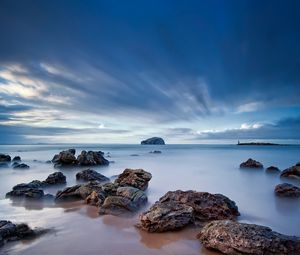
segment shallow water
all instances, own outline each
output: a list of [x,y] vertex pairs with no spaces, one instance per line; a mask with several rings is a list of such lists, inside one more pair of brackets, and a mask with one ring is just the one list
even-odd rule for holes
[[[96,208],[86,205],[82,202],[63,204],[58,207],[40,204],[14,204],[9,200],[5,199],[5,193],[18,183],[31,181],[35,179],[43,180],[51,173],[57,170],[50,164],[44,163],[61,150],[69,148],[76,148],[77,152],[83,149],[100,150],[110,153],[110,160],[115,162],[106,167],[92,167],[97,171],[109,177],[119,174],[126,168],[142,168],[152,173],[153,177],[147,191],[149,200],[148,207],[169,190],[183,189],[188,190],[207,191],[213,193],[222,193],[236,202],[241,213],[239,221],[259,224],[269,226],[274,230],[286,234],[300,236],[300,199],[277,198],[274,194],[274,187],[281,182],[288,182],[300,186],[300,181],[288,179],[281,180],[278,174],[266,174],[264,170],[246,169],[239,169],[239,163],[251,157],[263,163],[265,167],[272,165],[284,169],[300,161],[300,146],[247,146],[225,145],[176,145],[154,146],[126,145],[19,145],[12,146],[0,146],[0,153],[6,153],[12,156],[20,155],[24,163],[30,165],[30,170],[14,170],[10,168],[0,170],[0,218],[17,222],[26,222],[32,227],[49,228],[53,230],[35,240],[11,243],[0,249],[0,254],[45,254],[109,254],[113,255],[126,254],[184,254],[188,255],[197,254],[219,254],[204,249],[194,236],[200,231],[196,228],[188,228],[182,231],[159,234],[151,234],[138,230],[134,226],[137,222],[138,214],[128,218],[123,218],[111,216],[98,216]],[[67,187],[76,183],[75,175],[81,168],[62,169],[67,178]],[[163,154],[150,154],[151,150],[161,150]],[[49,193],[55,194],[58,188],[45,190]],[[140,156],[130,156],[136,153]]]

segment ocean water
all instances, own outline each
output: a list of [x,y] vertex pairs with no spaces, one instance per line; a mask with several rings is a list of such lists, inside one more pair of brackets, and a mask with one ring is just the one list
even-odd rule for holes
[[[52,206],[41,204],[15,204],[5,198],[5,194],[16,184],[37,179],[42,180],[55,171],[52,164],[45,163],[55,154],[64,149],[75,148],[78,154],[81,150],[101,150],[110,155],[109,160],[114,161],[109,166],[95,167],[91,168],[105,175],[111,177],[122,172],[126,168],[142,168],[152,173],[153,177],[149,184],[147,192],[149,203],[142,211],[146,209],[168,191],[178,189],[204,191],[223,194],[235,201],[241,214],[239,221],[264,225],[284,234],[300,236],[300,199],[279,198],[274,195],[274,188],[278,183],[287,182],[300,186],[300,181],[291,179],[280,179],[279,174],[273,174],[267,173],[263,170],[249,169],[240,169],[239,164],[251,157],[263,163],[265,167],[272,165],[277,166],[282,170],[300,161],[300,146],[296,145],[286,146],[253,146],[215,145],[168,145],[162,146],[140,145],[0,145],[0,153],[4,153],[14,156],[19,155],[24,163],[31,165],[29,170],[0,169],[0,219],[27,223],[32,227],[50,228],[50,232],[34,240],[10,243],[0,249],[0,254],[20,254],[25,255],[41,254],[45,255],[60,254],[108,254],[112,255],[171,254],[207,254],[217,254],[219,253],[204,249],[195,237],[200,230],[196,228],[187,228],[181,231],[158,234],[151,234],[141,231],[134,226],[138,221],[138,213],[130,217],[98,216],[96,207],[85,205],[82,201],[74,203],[67,203],[57,206]],[[67,177],[67,187],[76,184],[75,174],[82,168],[61,169]],[[47,189],[46,193],[54,194],[63,187]],[[161,154],[148,153],[154,150],[162,150]]]

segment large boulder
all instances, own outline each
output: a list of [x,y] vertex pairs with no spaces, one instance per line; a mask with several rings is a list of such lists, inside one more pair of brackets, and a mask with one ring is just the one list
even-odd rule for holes
[[149,210],[141,214],[139,218],[141,222],[137,226],[146,231],[151,232],[161,232],[179,229],[193,222],[193,209],[191,206],[173,201],[167,201],[169,202],[162,203],[158,202],[153,205]]
[[76,179],[82,181],[91,181],[108,182],[109,180],[109,178],[99,173],[94,170],[90,169],[86,169],[76,174]]
[[219,194],[211,194],[207,192],[185,191],[178,190],[176,191],[171,191],[167,192],[164,196],[159,199],[159,202],[162,203],[169,201],[173,201],[191,206],[194,210],[194,217],[196,221],[202,222],[214,220],[229,219],[234,219],[240,215],[237,207],[234,201],[231,200],[227,197],[223,195]]
[[75,155],[75,149],[68,149],[70,150],[62,151],[58,154],[55,155],[52,160],[52,164],[53,162],[55,166],[60,166],[73,165],[77,164],[77,161]]
[[281,184],[280,184],[275,187],[275,193],[277,196],[286,197],[300,197],[300,188],[297,187],[291,184],[285,183]]
[[300,165],[299,163],[295,165],[289,168],[288,168],[283,171],[282,172],[280,176],[283,177],[288,177],[293,178],[300,179]]
[[249,158],[248,160],[240,164],[240,168],[263,168],[263,167],[262,163],[259,162],[253,159]]
[[44,186],[45,185],[49,185],[64,184],[66,183],[66,176],[61,172],[55,172],[51,174],[43,181]]
[[77,158],[78,164],[82,166],[86,166],[103,165],[108,165],[109,163],[109,161],[103,157],[104,153],[100,151],[91,151],[85,152],[87,151],[82,151],[80,155]]
[[279,168],[275,166],[270,166],[266,168],[266,172],[271,173],[280,173],[281,172]]
[[11,160],[14,162],[20,162],[21,161],[21,157],[20,156],[16,156]]
[[11,161],[11,157],[8,155],[4,154],[0,154],[0,162],[10,162]]
[[116,185],[117,184],[120,186],[131,186],[139,189],[144,191],[145,190],[146,190],[148,186],[148,182],[150,181],[152,177],[151,173],[148,172],[142,169],[125,169],[122,174],[121,173],[115,181]]
[[153,137],[142,141],[141,142],[142,145],[165,145],[165,143],[163,139],[159,137]]
[[207,248],[217,250],[225,254],[234,255],[300,255],[300,239],[296,237],[284,235],[271,230],[270,228],[253,224],[240,223],[223,219],[222,221],[214,221],[209,223],[202,228],[198,236],[201,243]]
[[23,188],[13,189],[13,190],[7,193],[6,194],[6,198],[15,199],[31,199],[36,200],[43,199],[45,195],[42,189],[36,188],[25,187]]

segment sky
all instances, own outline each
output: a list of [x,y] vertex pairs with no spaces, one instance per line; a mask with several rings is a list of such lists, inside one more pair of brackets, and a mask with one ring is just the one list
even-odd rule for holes
[[0,0],[0,144],[47,143],[138,143],[143,139],[153,136],[163,137],[167,143],[201,143],[208,141],[259,139],[272,140],[284,139],[293,140],[300,139],[300,2],[277,0],[220,0],[200,1],[154,0],[102,1],[54,0],[32,1]]

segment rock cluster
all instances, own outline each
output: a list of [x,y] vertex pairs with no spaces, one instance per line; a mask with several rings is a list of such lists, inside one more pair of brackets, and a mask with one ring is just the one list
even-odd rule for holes
[[142,141],[141,142],[142,145],[165,145],[165,143],[163,139],[159,137],[153,137]]
[[241,255],[299,255],[300,253],[300,239],[296,237],[283,235],[271,230],[270,228],[253,224],[240,223],[229,220],[223,220],[219,221],[214,221],[209,223],[202,228],[198,236],[199,239],[206,248],[217,250],[225,254],[234,255],[240,254]]
[[248,159],[248,160],[240,164],[240,168],[263,168],[263,164],[251,158]]
[[201,224],[201,223],[219,219],[234,219],[240,214],[234,201],[223,195],[219,194],[211,194],[207,192],[185,191],[178,190],[176,191],[169,191],[162,197],[147,211],[140,215],[140,223],[138,226],[149,232],[162,232],[181,228],[191,223]]
[[74,149],[70,149],[68,150],[62,151],[58,154],[57,154],[53,157],[52,162],[56,167],[67,166],[77,165],[84,166],[105,165],[109,165],[109,161],[104,158],[104,153],[100,151],[85,151],[84,149],[76,159],[75,153],[76,155],[76,150]]
[[108,182],[109,180],[109,178],[99,173],[94,170],[90,169],[86,169],[76,174],[76,179],[82,181],[91,181]]
[[[15,156],[11,161],[11,156],[9,155],[4,154],[0,154],[0,167],[4,167],[6,168],[10,166],[14,169],[26,169],[30,168],[27,164],[23,163],[19,163],[21,162],[21,157],[19,156]],[[12,165],[11,163],[12,161]]]
[[300,188],[297,187],[291,184],[285,183],[281,184],[280,184],[275,187],[275,193],[277,196],[286,197],[300,197]]

